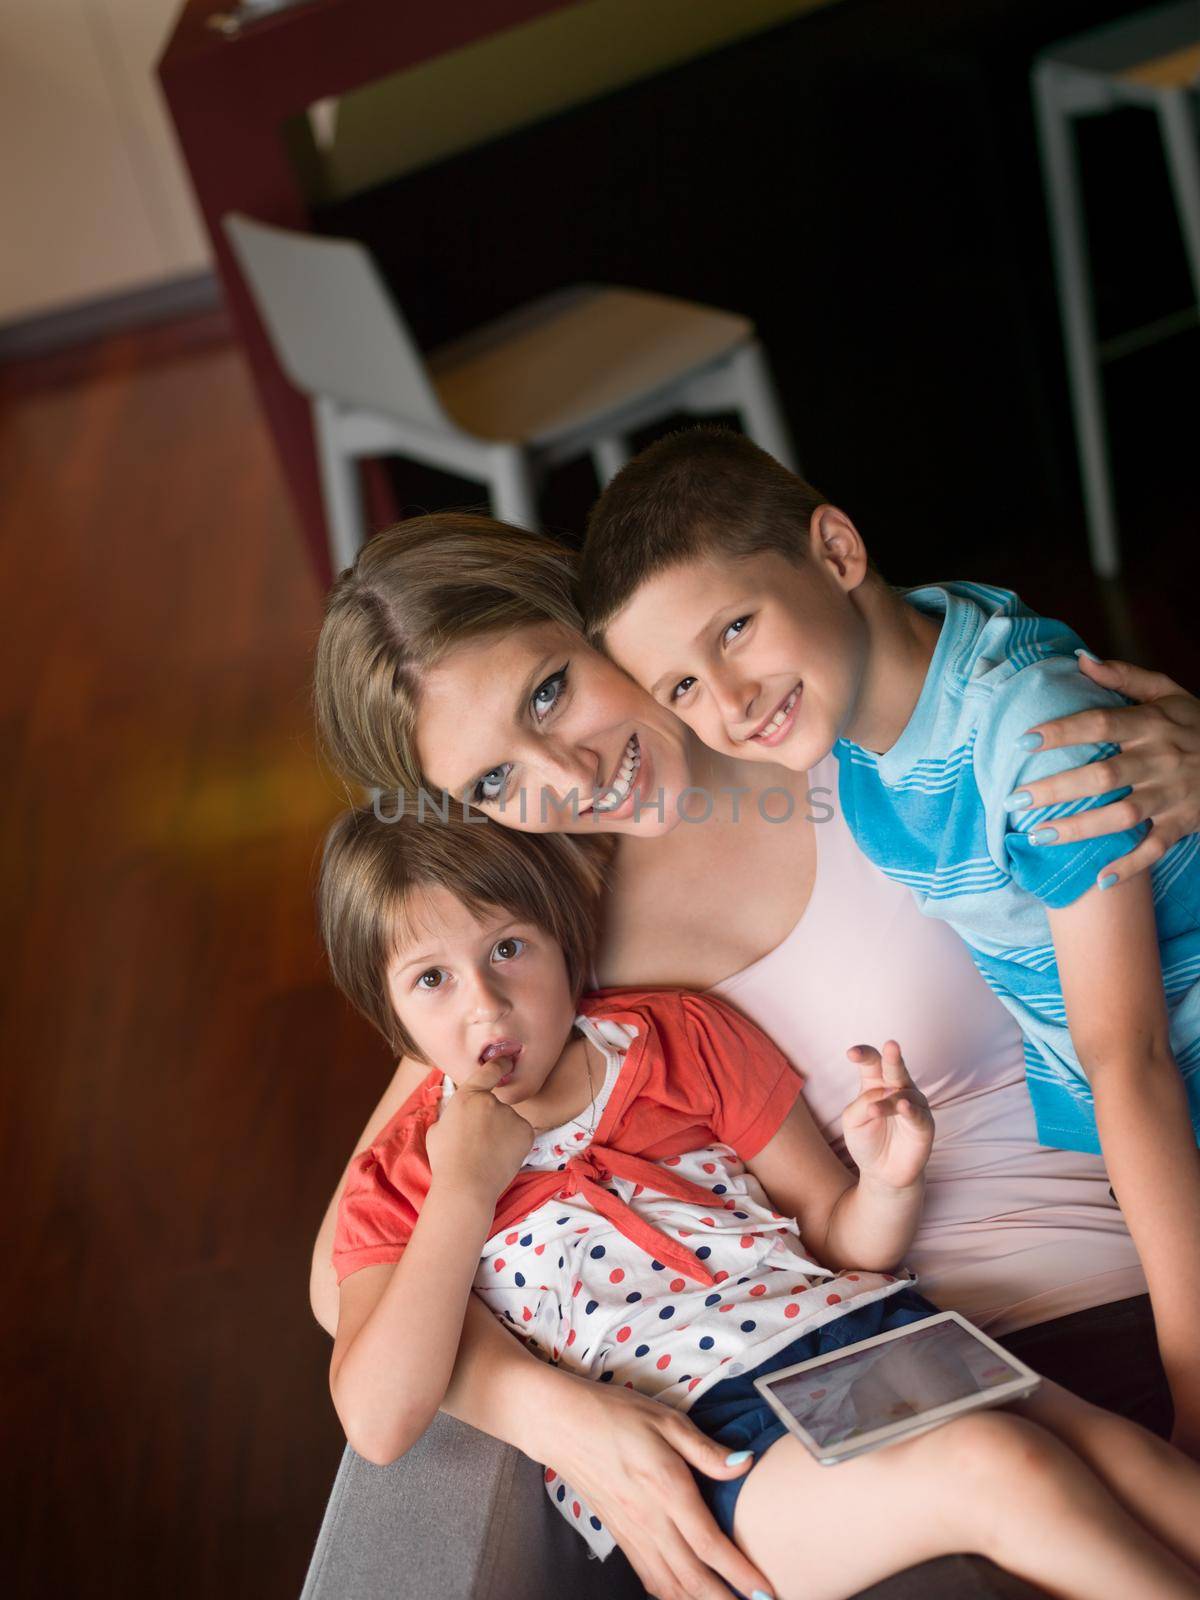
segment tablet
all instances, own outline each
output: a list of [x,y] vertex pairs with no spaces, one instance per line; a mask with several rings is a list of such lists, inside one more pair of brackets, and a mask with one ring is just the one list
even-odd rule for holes
[[1037,1375],[960,1315],[948,1310],[755,1380],[755,1386],[787,1427],[823,1465],[834,1465],[881,1446],[914,1436],[972,1410],[1004,1404],[1031,1395],[1041,1382]]

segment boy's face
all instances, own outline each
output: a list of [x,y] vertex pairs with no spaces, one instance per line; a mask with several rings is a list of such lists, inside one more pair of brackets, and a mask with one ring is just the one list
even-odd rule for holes
[[[771,551],[740,559],[709,555],[659,573],[642,586],[608,627],[604,642],[609,655],[662,705],[672,710],[710,747],[735,759],[768,762],[802,773],[828,754],[852,717],[866,660],[867,626],[852,596],[866,570],[865,554],[855,533],[858,556],[819,535],[817,512],[811,551],[797,564]],[[841,515],[825,507],[827,532],[840,530],[828,520]]]
[[413,938],[395,952],[387,971],[388,992],[395,1012],[427,1058],[457,1084],[474,1074],[486,1058],[503,1054],[510,1062],[510,1075],[494,1093],[507,1104],[516,1105],[537,1095],[556,1065],[570,1035],[575,1011],[562,947],[540,929],[499,908],[490,908],[479,918],[442,887],[426,888],[412,908]]

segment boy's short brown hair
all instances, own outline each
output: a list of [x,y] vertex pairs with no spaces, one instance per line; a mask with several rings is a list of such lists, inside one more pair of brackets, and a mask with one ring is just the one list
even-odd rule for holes
[[443,887],[474,912],[494,906],[538,927],[562,947],[573,998],[586,986],[597,935],[610,841],[551,834],[523,834],[500,826],[477,812],[468,821],[450,805],[443,811],[430,807],[423,820],[414,800],[387,795],[386,802],[347,811],[337,818],[326,837],[317,893],[320,932],[335,981],[354,1005],[383,1035],[395,1053],[425,1059],[393,1010],[386,975],[396,949],[410,936],[416,921],[410,902],[425,887]]
[[659,572],[712,552],[739,558],[773,550],[795,563],[805,558],[812,513],[827,500],[819,492],[741,434],[712,426],[679,431],[655,442],[624,466],[604,491],[590,513],[581,564],[581,592],[588,637],[596,643],[639,587]]

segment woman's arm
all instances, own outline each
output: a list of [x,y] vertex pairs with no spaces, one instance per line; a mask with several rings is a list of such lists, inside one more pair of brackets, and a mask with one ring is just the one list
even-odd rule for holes
[[1154,864],[1182,837],[1200,830],[1200,702],[1168,677],[1119,661],[1101,661],[1084,654],[1079,656],[1080,669],[1089,679],[1141,703],[1133,706],[1086,710],[1034,726],[1030,731],[1041,735],[1045,749],[1099,742],[1118,744],[1121,750],[1114,757],[1024,785],[1038,808],[1130,787],[1130,795],[1074,817],[1054,819],[1060,842],[1071,842],[1117,831],[1148,819],[1153,825],[1144,840],[1127,854],[1108,864],[1103,871],[1125,882]]
[[1151,888],[1144,876],[1106,892],[1091,889],[1071,906],[1048,912],[1072,1040],[1093,1090],[1097,1126],[1108,1172],[1145,1271],[1161,1351],[1176,1408],[1175,1440],[1194,1454],[1200,1452],[1200,1357],[1197,1353],[1197,1329],[1200,1325],[1200,1164],[1185,1089],[1171,1050]]

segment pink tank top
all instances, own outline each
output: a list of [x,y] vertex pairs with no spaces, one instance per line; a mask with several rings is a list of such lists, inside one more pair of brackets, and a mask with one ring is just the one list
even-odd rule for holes
[[834,817],[815,824],[817,868],[810,904],[790,934],[764,957],[713,987],[768,1033],[806,1077],[806,1100],[835,1147],[839,1147],[841,1112],[857,1091],[858,1073],[844,1055],[851,1044],[895,1038],[934,1112],[937,1127],[921,1227],[908,1259],[925,1294],[945,1309],[957,1309],[991,1332],[1001,1333],[1146,1291],[1142,1270],[1098,1157],[1040,1147],[1025,1082],[1020,1030],[977,972],[965,945],[945,924],[922,916],[908,890],[881,874],[856,847],[837,802],[837,763],[831,755],[809,774],[810,787],[827,789],[813,815],[832,805]]

